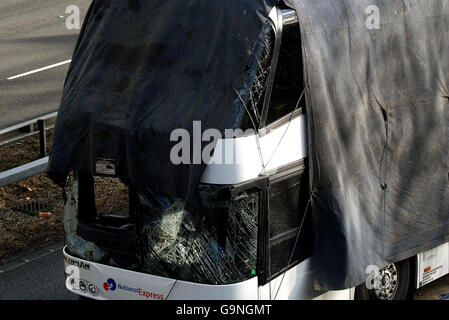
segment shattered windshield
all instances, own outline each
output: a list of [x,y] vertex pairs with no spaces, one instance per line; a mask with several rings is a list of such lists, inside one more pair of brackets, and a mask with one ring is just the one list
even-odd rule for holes
[[204,284],[227,284],[240,282],[256,276],[257,244],[258,236],[259,190],[245,191],[230,200],[228,187],[208,185],[198,185],[199,199],[195,209],[187,210],[183,201],[164,195],[155,188],[143,186],[131,188],[129,201],[132,205],[132,217],[115,217],[118,221],[96,215],[94,190],[94,178],[80,179],[86,175],[78,174],[70,185],[65,211],[64,222],[67,249],[69,253],[80,258],[122,268],[168,278]]
[[186,211],[183,201],[162,195],[156,190],[150,187],[143,187],[137,188],[138,207],[137,214],[137,234],[140,262],[142,271],[151,274],[186,281],[208,284],[228,284],[243,281],[255,276],[257,252],[257,223],[259,200],[258,193],[244,193],[234,200],[224,201],[217,201],[217,192],[220,187],[208,186],[200,186],[201,206],[193,212]]

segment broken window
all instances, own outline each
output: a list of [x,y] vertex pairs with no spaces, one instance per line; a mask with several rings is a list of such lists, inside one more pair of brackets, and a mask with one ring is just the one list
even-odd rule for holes
[[81,187],[80,190],[80,216],[86,220],[92,220],[96,218],[104,219],[113,218],[122,218],[126,219],[131,217],[133,213],[130,209],[130,198],[132,198],[132,189],[127,186],[118,178],[113,177],[93,176],[90,173],[80,172],[77,175]]
[[255,276],[255,272],[257,257],[257,227],[259,203],[259,192],[244,192],[232,200],[219,200],[220,186],[200,185],[201,205],[194,211],[190,212],[186,210],[182,201],[163,195],[155,189],[150,187],[139,187],[137,193],[138,201],[138,241],[140,264],[142,271],[151,274],[186,281],[208,284],[229,284],[243,281]]
[[247,110],[244,112],[241,124],[241,130],[254,129],[254,125],[258,128],[261,120],[267,86],[267,81],[271,71],[271,67],[275,38],[274,32],[270,23],[266,23],[261,33],[247,64],[244,78],[242,91],[249,94],[246,106]]
[[[228,187],[205,185],[199,185],[200,202],[194,210],[185,210],[185,203],[178,199],[166,196],[151,187],[132,187],[128,197],[124,197],[125,191],[120,184],[116,186],[118,192],[133,205],[128,207],[130,215],[115,215],[126,206],[121,205],[115,206],[116,210],[100,208],[95,196],[99,188],[109,198],[113,193],[107,180],[100,179],[85,173],[76,173],[72,178],[68,192],[64,221],[68,253],[86,260],[180,280],[209,284],[226,284],[240,282],[256,276],[259,203],[259,191],[244,191],[231,200],[222,195]],[[103,206],[108,206],[107,202],[99,202]]]
[[132,270],[136,269],[135,229],[133,209],[134,188],[130,188],[116,178],[102,177],[95,177],[85,172],[76,172],[69,178],[67,200],[65,210],[64,221],[67,249],[69,253],[80,258],[95,262],[116,266]]
[[[248,61],[242,86],[240,93],[243,100],[249,94],[247,101],[245,112],[242,119],[241,128],[244,130],[255,127],[259,128],[270,124],[284,117],[294,111],[296,107],[304,110],[305,102],[303,98],[298,106],[298,101],[303,91],[304,87],[301,39],[299,25],[298,23],[288,24],[284,24],[282,34],[276,38],[273,28],[268,22],[262,31],[251,55]],[[275,48],[277,42],[280,42],[279,55],[276,62],[276,68],[273,81],[273,87],[271,93],[266,97],[267,89],[270,84],[270,76]],[[263,119],[264,115],[264,108],[268,108],[265,115],[267,119]]]

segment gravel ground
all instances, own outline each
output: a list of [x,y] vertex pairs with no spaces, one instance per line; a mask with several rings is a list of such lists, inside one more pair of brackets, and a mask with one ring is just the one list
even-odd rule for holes
[[[22,165],[26,164],[32,161],[40,159],[39,146],[39,135],[34,135],[18,141],[7,145],[0,146],[0,172]],[[51,150],[51,142],[53,135],[53,130],[47,131],[47,152],[49,153]]]
[[[62,222],[63,210],[62,190],[51,182],[45,175],[40,175],[30,179],[8,186],[0,188],[0,261],[8,255],[14,254],[40,244],[63,238]],[[40,217],[13,209],[33,201],[38,201],[52,206],[51,210],[44,210],[51,213],[51,217]]]
[[[62,195],[62,190],[43,174],[15,184],[0,188],[0,263],[6,258],[41,244],[63,239],[63,232],[62,223],[64,202]],[[128,188],[117,179],[95,177],[95,182],[97,210],[97,214],[107,214],[126,215],[128,207]],[[0,147],[0,172],[19,166],[40,158],[39,151],[39,136],[33,136],[9,145]],[[51,206],[51,217],[44,217],[34,216],[14,209],[20,206],[25,205],[32,202],[40,202]],[[47,137],[47,145],[51,146],[52,132],[48,132]]]
[[[0,188],[0,262],[6,257],[28,249],[36,245],[42,244],[51,241],[62,239],[63,235],[62,226],[63,203],[62,196],[62,190],[48,179],[45,174],[43,174],[14,184]],[[39,136],[32,136],[17,142],[0,147],[0,172],[19,166],[40,158],[39,151]],[[44,203],[50,206],[50,210],[41,210],[44,211],[50,211],[51,217],[46,217],[32,216],[31,214],[15,210],[16,207],[28,204],[35,201]],[[48,147],[50,145],[52,137],[52,131],[47,134]]]

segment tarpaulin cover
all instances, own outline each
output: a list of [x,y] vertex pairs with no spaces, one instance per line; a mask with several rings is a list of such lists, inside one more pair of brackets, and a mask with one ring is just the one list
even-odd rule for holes
[[[308,84],[307,105],[310,138],[311,185],[313,198],[314,246],[313,262],[319,286],[324,289],[339,289],[351,287],[366,280],[365,268],[370,265],[384,266],[431,248],[449,239],[449,0],[289,0],[289,4],[296,9],[301,25],[306,80]],[[380,25],[376,28],[376,8],[371,5],[377,6]]]
[[170,150],[176,142],[169,141],[173,129],[181,128],[188,129],[193,140],[193,121],[201,121],[202,132],[209,128],[221,130],[239,128],[245,109],[235,91],[239,91],[247,102],[248,94],[242,93],[245,71],[272,6],[273,0],[228,0],[224,1],[196,0],[148,0],[94,0],[85,19],[67,76],[56,125],[48,172],[56,180],[71,170],[80,170],[95,173],[95,160],[101,158],[114,160],[118,176],[124,181],[139,185],[152,185],[165,193],[184,199],[190,199],[204,169],[204,165],[194,163],[194,149],[191,153],[191,165],[173,165],[170,159]]

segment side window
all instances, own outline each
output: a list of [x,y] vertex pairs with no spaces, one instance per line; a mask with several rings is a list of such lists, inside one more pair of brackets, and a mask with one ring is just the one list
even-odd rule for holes
[[[300,31],[297,23],[292,25],[284,25],[284,29],[282,35],[282,40],[277,67],[266,121],[266,126],[294,111],[304,87],[302,53]],[[304,106],[304,100],[302,100],[299,108]]]
[[241,126],[241,130],[254,129],[254,126],[259,127],[262,115],[268,79],[271,71],[271,66],[275,41],[275,35],[270,23],[266,23],[261,33],[247,64],[243,83],[243,87],[249,94],[246,105],[248,110],[244,112],[242,119]]
[[[268,280],[272,279],[289,268],[311,256],[312,250],[312,241],[311,218],[310,212],[304,217],[307,206],[308,198],[308,174],[304,170],[291,176],[270,182],[268,210],[269,228],[269,251],[268,249],[269,258]],[[302,221],[304,221],[299,238],[298,235]]]

